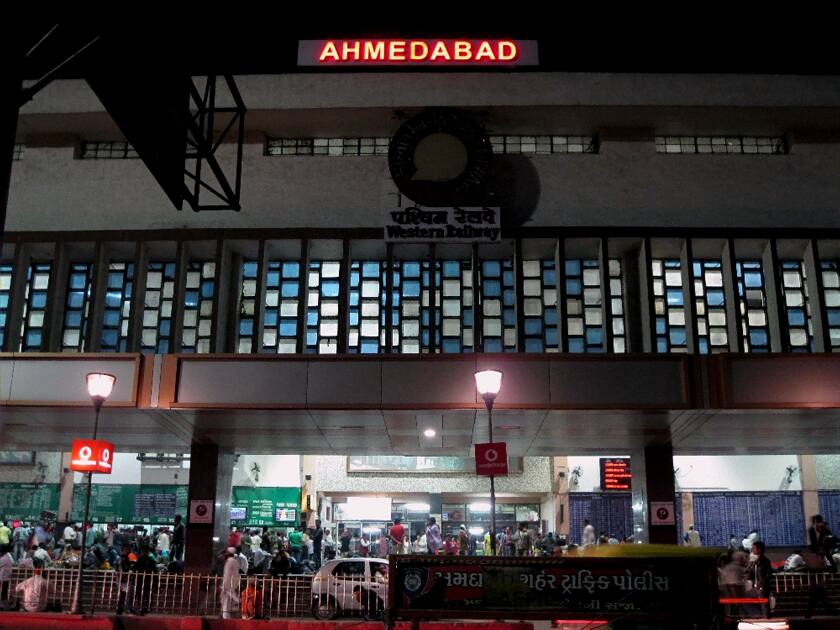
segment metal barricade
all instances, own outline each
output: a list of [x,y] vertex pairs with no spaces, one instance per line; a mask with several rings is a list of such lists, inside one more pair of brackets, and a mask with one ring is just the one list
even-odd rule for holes
[[[163,573],[150,574],[96,570],[83,573],[82,611],[112,614],[118,612],[180,615],[185,616],[218,616],[221,612],[220,598],[223,578],[219,576]],[[274,617],[299,617],[312,615],[312,575],[293,575],[275,578],[268,575],[241,576],[235,595],[239,598],[246,589],[251,588],[253,593],[258,593],[256,615],[263,618]],[[78,573],[73,569],[46,569],[41,574],[48,584],[48,600],[52,607],[67,611],[72,607]],[[9,595],[13,603],[20,599],[15,587],[33,575],[34,570],[14,568],[12,572]]]

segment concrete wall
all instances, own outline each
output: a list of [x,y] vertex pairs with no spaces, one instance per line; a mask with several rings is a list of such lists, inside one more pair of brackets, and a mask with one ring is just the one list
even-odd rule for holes
[[30,465],[0,465],[0,483],[45,483],[56,484],[60,482],[61,460],[61,453],[49,452],[36,452],[34,464]]
[[[317,475],[317,491],[327,493],[472,493],[489,494],[489,483],[488,478],[462,474],[397,474],[385,475],[374,473],[347,473],[346,456],[318,456],[316,465]],[[551,459],[547,457],[525,457],[524,462],[524,470],[522,474],[496,478],[496,495],[519,493],[546,493],[552,491],[550,465]]]
[[[796,455],[762,455],[760,456],[674,456],[674,467],[679,469],[677,473],[678,490],[689,491],[770,491],[785,490],[798,491],[802,489],[801,481],[798,469],[794,474],[790,484],[785,483],[787,466],[799,467]],[[570,488],[572,492],[600,492],[600,482],[599,457],[568,457],[569,472],[580,466],[582,473],[578,486]],[[828,462],[834,462],[834,469],[840,474],[840,463],[837,456],[824,456]],[[819,489],[831,488],[820,482]]]

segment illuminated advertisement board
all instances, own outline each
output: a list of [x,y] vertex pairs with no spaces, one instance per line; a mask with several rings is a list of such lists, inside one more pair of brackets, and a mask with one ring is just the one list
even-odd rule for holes
[[601,487],[603,491],[613,490],[614,491],[631,491],[631,479],[630,458],[600,458]]

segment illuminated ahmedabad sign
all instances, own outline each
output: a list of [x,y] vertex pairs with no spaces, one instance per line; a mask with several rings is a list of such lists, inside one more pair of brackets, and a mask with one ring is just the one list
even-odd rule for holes
[[537,40],[480,39],[329,39],[325,40],[303,40],[298,43],[298,66],[502,66],[538,66]]

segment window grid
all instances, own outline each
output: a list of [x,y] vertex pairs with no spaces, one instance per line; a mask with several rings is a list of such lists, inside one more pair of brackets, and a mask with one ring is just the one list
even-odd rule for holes
[[340,261],[314,261],[309,264],[307,309],[306,353],[335,354],[338,349],[340,276]]
[[50,283],[52,267],[52,263],[31,263],[27,271],[27,281],[25,291],[25,299],[21,324],[21,338],[19,346],[19,350],[24,352],[31,351],[37,352],[41,350],[43,339],[48,292]]
[[823,282],[823,296],[825,305],[828,329],[829,333],[828,348],[832,351],[840,347],[840,260],[821,261],[821,270]]
[[792,352],[813,352],[813,332],[809,299],[804,264],[800,261],[789,261],[780,261],[782,285],[789,341]]
[[266,277],[265,306],[263,316],[263,350],[280,354],[292,354],[297,352],[298,318],[300,306],[300,283],[301,265],[298,261],[275,260],[269,261]]
[[479,299],[482,316],[482,342],[484,352],[515,352],[517,343],[516,322],[516,307],[514,273],[512,260],[482,260],[480,267],[480,288]]
[[387,294],[385,289],[386,281],[386,263],[379,261],[351,261],[351,272],[348,338],[348,353],[376,354],[385,350],[385,337],[386,320],[385,305]]
[[744,352],[770,352],[770,341],[765,283],[762,264],[760,260],[744,260],[736,262],[737,288],[743,340],[742,346]]
[[559,352],[557,296],[557,280],[556,265],[553,259],[524,260],[522,265],[523,273],[523,303],[525,352]]
[[721,260],[694,260],[692,266],[696,315],[696,329],[698,337],[698,346],[700,354],[705,354],[728,351],[728,339],[722,265]]
[[499,135],[490,137],[491,144],[494,152],[500,154],[545,154],[568,153],[598,153],[597,139],[593,136],[551,136],[547,135],[537,136]]
[[604,352],[602,296],[600,278],[599,263],[597,259],[565,259],[566,317],[568,343],[568,351],[574,353]]
[[102,334],[100,348],[102,352],[126,352],[128,348],[129,326],[134,279],[134,264],[129,262],[113,262],[109,264],[103,319]]
[[254,260],[242,260],[241,271],[242,278],[239,301],[239,312],[237,349],[238,353],[251,353],[253,349],[253,336],[255,321],[257,285],[258,279],[258,263]]
[[[408,354],[426,353],[430,352],[431,294],[431,261],[406,261],[395,260],[393,271],[392,320],[392,351]],[[440,313],[440,288],[437,292],[436,312]],[[440,262],[436,266],[436,276],[440,279]]]
[[212,261],[189,261],[185,280],[183,326],[181,335],[181,352],[188,353],[209,353],[211,349],[213,305],[213,300],[215,289],[215,281],[216,263]]
[[627,351],[625,313],[623,287],[622,260],[618,258],[613,258],[609,260],[609,288],[611,304],[612,334],[613,353],[623,353]]
[[176,271],[176,263],[171,261],[161,262],[148,262],[146,279],[141,337],[141,352],[164,353],[169,353],[174,296],[174,287]]
[[441,305],[436,314],[439,323],[441,353],[473,352],[474,346],[473,298],[472,265],[471,260],[446,260],[441,263],[442,276],[435,285],[441,287],[440,298],[437,303]]
[[656,136],[655,141],[657,153],[676,154],[752,154],[785,155],[788,151],[784,137],[712,136]]
[[356,137],[354,138],[283,138],[269,139],[266,146],[266,155],[271,156],[307,156],[316,155],[339,156],[388,156],[390,137]]
[[687,352],[686,317],[680,259],[655,259],[651,261],[654,292],[655,325],[656,339],[656,352],[662,353],[675,352]]
[[25,150],[25,145],[21,143],[15,143],[13,151],[13,161],[19,161],[23,159],[23,155]]
[[62,351],[75,352],[84,352],[89,315],[93,269],[93,263],[71,263],[69,268],[62,333]]
[[5,333],[10,303],[12,276],[13,278],[13,264],[4,263],[0,265],[0,350],[1,352],[5,341]]
[[128,142],[83,142],[80,159],[134,159],[139,158],[138,154]]

